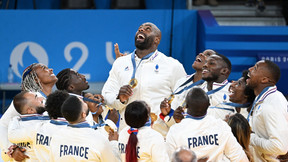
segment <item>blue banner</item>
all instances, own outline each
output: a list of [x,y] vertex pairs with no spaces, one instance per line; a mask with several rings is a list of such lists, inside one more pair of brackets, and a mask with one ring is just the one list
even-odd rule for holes
[[278,53],[272,52],[274,53],[259,53],[258,56],[258,60],[269,60],[275,63],[279,66],[279,68],[284,70],[285,68],[287,71],[288,67],[288,53],[283,52],[279,53]]
[[[89,81],[96,82],[104,82],[107,78],[115,57],[114,50],[114,44],[118,43],[121,52],[131,52],[135,49],[134,42],[134,37],[137,30],[140,25],[145,22],[151,22],[157,25],[162,32],[162,39],[159,46],[159,50],[169,56],[170,47],[172,10],[0,10],[0,18],[2,22],[0,28],[0,45],[1,61],[0,82],[3,83],[7,82],[7,72],[10,63],[13,70],[15,82],[20,82],[22,73],[25,68],[32,63],[39,62],[46,64],[49,68],[53,68],[55,74],[65,68],[72,68],[85,75]],[[172,55],[179,59],[192,60],[186,65],[190,70],[195,56],[196,42],[196,28],[196,11],[180,10],[174,13],[173,44]],[[184,28],[190,36],[185,35]]]

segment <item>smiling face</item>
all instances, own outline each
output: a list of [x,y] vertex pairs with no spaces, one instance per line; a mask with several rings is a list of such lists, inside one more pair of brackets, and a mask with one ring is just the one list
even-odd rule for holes
[[196,70],[196,71],[198,70],[202,70],[204,64],[205,64],[208,57],[215,53],[215,51],[211,50],[206,50],[202,53],[199,53],[196,57],[196,58],[192,65],[192,68]]
[[[150,23],[144,23],[139,27],[137,33],[136,31],[135,40],[135,45],[137,49],[143,50],[150,49],[153,45],[155,41],[155,38],[158,37],[160,42],[159,34],[157,34],[156,29],[154,24]],[[158,41],[158,43],[157,46],[159,43]]]
[[261,61],[257,62],[254,66],[249,68],[248,77],[249,77],[246,81],[247,86],[248,86],[253,89],[257,87],[258,87],[259,84],[261,84],[261,81],[265,75],[264,76],[265,72],[265,63],[264,61]]
[[57,82],[57,78],[53,72],[53,69],[50,68],[50,70],[46,65],[42,64],[37,64],[34,68],[33,66],[33,70],[36,72],[37,76],[42,84],[51,84],[51,83],[55,84]]
[[229,96],[229,100],[232,102],[237,103],[246,103],[247,97],[245,94],[246,83],[244,77],[242,77],[237,81],[232,81],[232,83],[229,88],[229,92],[230,92]]
[[206,63],[204,64],[202,72],[202,79],[206,81],[216,81],[219,77],[221,74],[221,70],[224,68],[223,65],[224,64],[220,56],[214,55],[210,55],[212,56],[209,56]]

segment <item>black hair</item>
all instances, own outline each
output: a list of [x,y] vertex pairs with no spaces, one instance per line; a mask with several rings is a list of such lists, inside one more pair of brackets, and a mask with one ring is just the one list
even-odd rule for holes
[[[127,105],[125,112],[125,119],[127,124],[131,127],[130,130],[135,128],[139,128],[143,126],[144,126],[147,121],[149,115],[148,114],[147,104],[143,101],[135,101]],[[137,162],[137,151],[136,147],[138,142],[137,133],[136,134],[127,132],[130,134],[129,137],[125,152],[126,154],[126,161],[133,162]]]
[[69,96],[64,102],[61,107],[61,112],[64,118],[69,122],[74,122],[78,120],[82,111],[82,104],[79,98],[75,96]]
[[68,92],[57,90],[56,91],[52,93],[48,96],[46,101],[45,108],[48,113],[50,118],[53,119],[57,119],[59,117],[63,117],[62,113],[61,112],[61,107],[64,102],[69,96]]
[[187,113],[193,116],[201,116],[205,115],[209,106],[210,105],[208,96],[204,90],[198,87],[194,87],[196,88],[192,88],[188,93],[186,97],[186,101]]
[[278,65],[273,62],[269,60],[265,60],[266,67],[272,77],[272,78],[275,82],[275,84],[278,82],[281,76],[281,72],[279,67],[278,66]]
[[220,57],[221,57],[224,62],[231,73],[232,67],[231,61],[225,56],[221,54],[217,53],[215,54]]
[[67,68],[63,70],[58,73],[56,77],[58,78],[58,81],[56,82],[56,86],[58,90],[67,90],[70,83],[71,75],[70,76],[71,69],[69,68]]
[[27,93],[29,92],[27,91],[22,91],[16,95],[13,99],[13,104],[14,106],[16,111],[20,114],[22,114],[23,109],[26,104],[27,104],[27,99],[23,96]]
[[133,102],[127,105],[125,112],[125,120],[128,126],[135,128],[139,128],[143,126],[144,126],[147,121],[149,115],[148,113],[147,104],[143,101],[133,101]]

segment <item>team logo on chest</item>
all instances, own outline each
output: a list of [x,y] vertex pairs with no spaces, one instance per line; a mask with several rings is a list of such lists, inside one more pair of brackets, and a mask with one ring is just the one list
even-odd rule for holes
[[155,71],[157,74],[159,71],[159,66],[160,65],[156,64],[154,72]]

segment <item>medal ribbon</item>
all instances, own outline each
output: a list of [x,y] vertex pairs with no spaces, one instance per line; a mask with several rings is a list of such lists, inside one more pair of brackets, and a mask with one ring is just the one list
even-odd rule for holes
[[47,99],[47,96],[41,91],[39,91],[40,94],[46,99]]
[[211,90],[207,92],[207,95],[210,95],[215,93],[224,88],[228,83],[228,80],[225,84],[220,87],[216,88],[218,89]]
[[34,115],[21,115],[20,117],[22,121],[39,120],[50,120],[50,117],[48,116],[43,116],[40,114],[36,114]]
[[176,91],[181,87],[182,87],[192,81],[193,81],[194,77],[194,75],[190,78],[176,89],[172,94],[172,95],[177,94],[175,95],[180,94],[185,91],[193,87],[204,83],[204,80],[200,80],[188,86],[177,92]]
[[[269,90],[269,88],[272,88],[269,86],[265,88],[264,88],[258,96],[257,99],[254,100],[252,107],[249,113],[247,119],[249,123],[249,118],[251,114],[252,113],[255,106],[259,99],[261,98],[261,100],[259,102],[263,101],[266,97],[272,93],[276,92],[277,88],[276,87]],[[263,94],[263,98],[262,96]]]
[[136,68],[135,54],[135,50],[131,55],[131,59],[133,67],[133,73],[131,79],[134,79],[135,77],[136,71],[139,66],[143,60],[150,58],[155,52],[159,52],[156,50],[156,51],[149,54],[141,58],[141,59],[138,65],[137,66]]
[[246,108],[250,106],[252,104],[250,103],[241,104],[230,102],[232,103],[222,103],[222,104],[234,107],[241,108]]
[[68,125],[68,122],[65,120],[60,120],[62,119],[58,120],[60,119],[54,119],[49,121],[51,122],[49,123],[56,125]]
[[86,122],[80,122],[82,123],[72,124],[68,124],[69,127],[78,128],[91,128],[91,126]]
[[186,114],[186,118],[192,118],[190,119],[200,120],[204,118],[207,114],[206,114],[202,116],[197,117],[193,116],[189,115],[191,114]]

